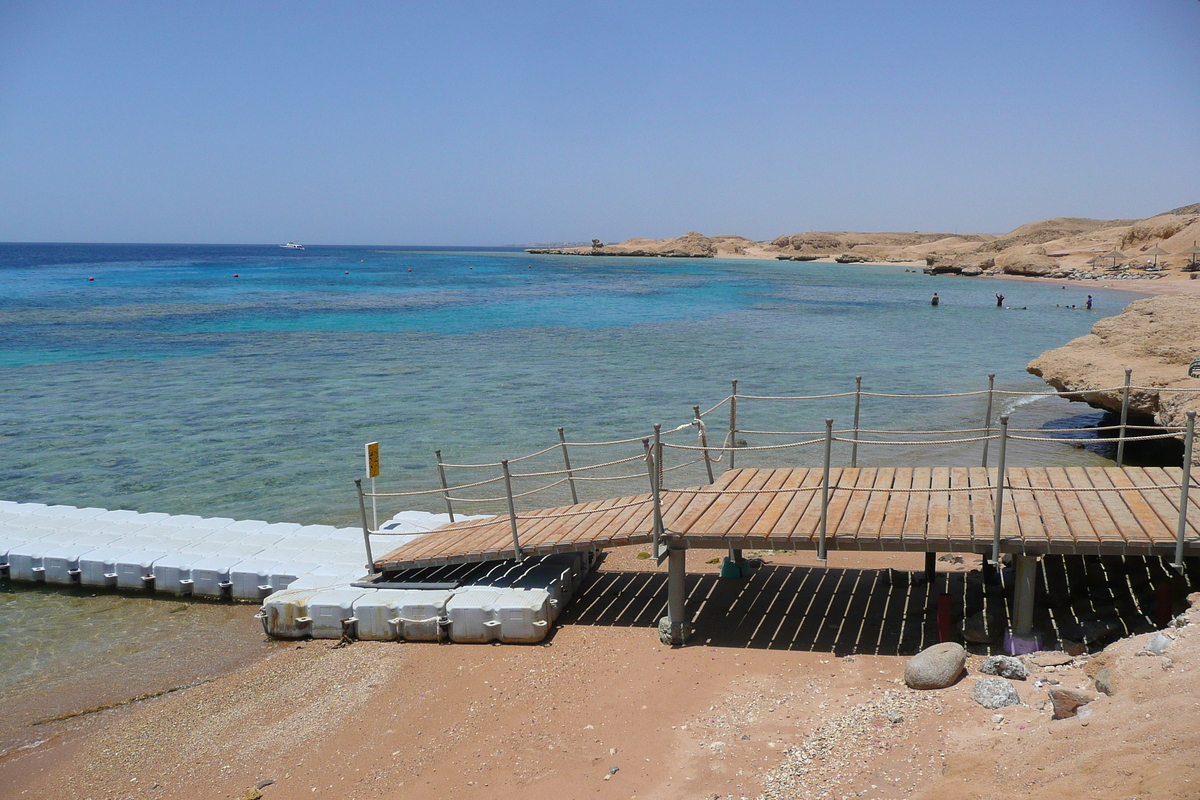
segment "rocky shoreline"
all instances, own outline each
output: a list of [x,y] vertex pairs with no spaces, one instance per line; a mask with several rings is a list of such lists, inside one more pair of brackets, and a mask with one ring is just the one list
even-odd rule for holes
[[[1070,399],[1085,402],[1094,407],[1120,413],[1126,368],[1132,369],[1129,409],[1131,421],[1145,422],[1164,427],[1184,427],[1188,410],[1200,411],[1200,391],[1166,392],[1162,389],[1183,389],[1200,390],[1200,379],[1187,377],[1190,363],[1200,357],[1200,295],[1182,294],[1152,297],[1133,302],[1118,315],[1099,320],[1088,334],[1037,357],[1026,367],[1029,372],[1042,378],[1058,391],[1070,393]],[[1193,462],[1200,465],[1200,452],[1193,452]]]

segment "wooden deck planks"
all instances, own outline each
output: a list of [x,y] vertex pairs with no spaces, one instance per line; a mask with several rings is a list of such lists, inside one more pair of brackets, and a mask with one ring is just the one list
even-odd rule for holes
[[[1032,486],[1028,470],[1022,469],[1007,470],[1007,480],[1011,488],[1005,502],[1005,513],[1007,517],[1011,506],[1013,519],[1016,529],[1016,535],[1028,551],[1045,553],[1049,551],[1050,539],[1035,492],[1021,491],[1022,487]],[[1006,535],[1003,529],[1002,537]]]
[[[903,492],[886,495],[882,519],[879,526],[879,549],[890,550],[907,550],[903,534],[910,506],[919,498],[924,499],[924,496]],[[899,468],[893,471],[892,485],[894,489],[912,489],[914,470],[910,468]]]
[[[931,493],[927,516],[926,552],[953,550],[949,529],[949,506],[952,495],[948,492]],[[949,488],[951,484],[950,469],[946,467],[935,467],[931,473],[931,488],[940,489]]]
[[743,537],[748,535],[772,502],[781,495],[787,496],[791,493],[777,491],[789,485],[795,471],[790,469],[778,469],[772,471],[763,485],[766,492],[752,497],[738,516],[730,525],[728,536],[732,537],[737,536]]
[[[1172,547],[1178,518],[1179,489],[1169,488],[1181,479],[1180,469],[1142,468],[1009,468],[1002,532],[1006,550],[1077,553],[1146,553]],[[828,524],[830,548],[939,551],[991,549],[994,471],[978,468],[947,468],[832,469]],[[664,527],[707,548],[737,541],[767,547],[812,547],[819,536],[821,469],[731,469],[708,488],[665,491],[662,497]],[[546,553],[651,541],[653,508],[647,494],[518,513],[518,530],[523,553]],[[510,557],[513,549],[507,515],[446,525],[385,555],[376,563],[389,569]],[[1200,545],[1200,487],[1196,488],[1186,529],[1190,553]],[[936,491],[963,485],[972,489],[966,492]],[[1072,491],[1093,488],[1129,490],[1120,492]],[[1028,487],[1052,487],[1065,491],[1033,491]],[[923,487],[930,492],[903,491]]]
[[[933,497],[931,492],[914,492],[908,496],[904,522],[899,535],[905,549],[932,552],[937,551],[931,548],[928,533],[930,519],[929,512]],[[911,471],[910,488],[931,489],[932,485],[933,470],[929,468],[915,468]]]

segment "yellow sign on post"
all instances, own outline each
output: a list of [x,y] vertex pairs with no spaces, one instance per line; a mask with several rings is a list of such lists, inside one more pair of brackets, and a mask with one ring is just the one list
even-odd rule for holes
[[380,475],[380,467],[379,446],[379,442],[373,442],[365,445],[366,463],[368,477],[375,478]]

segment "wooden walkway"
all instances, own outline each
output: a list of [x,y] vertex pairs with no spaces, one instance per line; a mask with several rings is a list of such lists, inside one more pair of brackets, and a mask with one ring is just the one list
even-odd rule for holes
[[[1002,518],[1002,551],[1023,554],[1102,554],[1174,556],[1179,507],[1181,468],[1081,467],[1009,468]],[[830,550],[863,550],[991,553],[993,530],[995,469],[955,467],[951,468],[845,468],[831,470],[827,544]],[[663,522],[667,537],[690,548],[816,549],[820,526],[822,470],[818,468],[729,470],[708,487],[663,491]],[[653,505],[648,493],[565,507],[517,513],[521,553],[529,555],[652,543]],[[515,554],[509,516],[446,525],[375,560],[380,570],[512,558]],[[1189,496],[1185,555],[1200,555],[1200,488]],[[1058,491],[1030,491],[1022,487],[1052,487]],[[1129,491],[1089,491],[1118,488]]]

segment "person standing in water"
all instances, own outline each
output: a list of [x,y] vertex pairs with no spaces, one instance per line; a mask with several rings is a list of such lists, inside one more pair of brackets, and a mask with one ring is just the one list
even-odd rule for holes
[[935,292],[932,297],[931,304],[933,306],[939,306],[939,295]]
[[996,293],[997,307],[1003,307],[1003,302],[1005,298],[1004,294]]
[[1091,310],[1093,303],[1093,299],[1091,295],[1088,295],[1085,306],[1087,310]]

